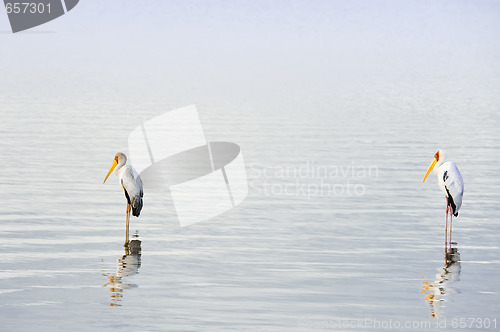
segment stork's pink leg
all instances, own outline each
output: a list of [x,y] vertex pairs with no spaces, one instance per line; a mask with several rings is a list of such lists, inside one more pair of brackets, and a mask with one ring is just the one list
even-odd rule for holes
[[445,230],[445,260],[447,264],[448,262],[448,242],[447,244],[448,236],[447,226],[448,224],[448,213],[449,209],[448,204],[448,197],[446,197],[446,213]]
[[454,212],[452,208],[450,206],[450,227],[449,244],[449,251],[451,254],[452,238],[452,222],[453,212]]
[[448,237],[448,233],[447,229],[448,223],[448,209],[446,212],[445,230],[445,254],[447,253],[447,249],[448,245],[447,241]]

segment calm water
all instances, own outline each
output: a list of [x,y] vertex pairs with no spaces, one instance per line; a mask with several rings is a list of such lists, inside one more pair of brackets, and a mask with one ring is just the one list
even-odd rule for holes
[[[124,199],[115,178],[107,185],[101,184],[115,151],[122,148],[131,126],[97,126],[93,123],[111,123],[115,110],[100,112],[90,106],[70,119],[60,119],[68,104],[47,104],[40,108],[21,100],[10,108],[24,108],[24,117],[9,116],[2,132],[3,149],[1,235],[2,269],[0,275],[2,324],[7,330],[52,329],[135,329],[144,330],[253,329],[276,330],[332,326],[347,319],[433,323],[452,318],[497,318],[500,303],[498,277],[500,265],[499,221],[495,214],[499,183],[495,168],[499,150],[498,112],[485,106],[474,118],[465,110],[452,109],[459,116],[456,126],[448,131],[464,133],[448,140],[434,133],[432,124],[441,121],[437,113],[420,117],[409,110],[381,117],[365,110],[348,112],[332,110],[310,116],[300,112],[284,120],[277,116],[240,115],[221,121],[222,111],[213,105],[199,107],[207,122],[207,134],[238,142],[244,151],[250,187],[249,197],[239,207],[210,221],[180,229],[163,192],[146,191],[144,212],[139,219],[133,218],[131,232],[137,232],[142,243],[141,256],[123,258]],[[464,204],[453,233],[461,259],[460,268],[455,268],[444,283],[438,275],[444,265],[443,248],[444,201],[433,176],[424,185],[420,182],[436,147],[439,140],[461,169],[466,185]],[[289,135],[276,135],[276,126]]]
[[[124,39],[112,44],[83,32],[24,35],[22,40],[6,35],[8,45],[25,53],[2,53],[2,73],[6,76],[0,95],[1,186],[0,191],[0,322],[2,331],[211,330],[307,331],[316,328],[345,330],[350,322],[369,329],[411,326],[433,330],[466,319],[467,326],[481,323],[500,326],[500,221],[497,215],[500,187],[497,164],[500,156],[500,86],[498,61],[491,57],[493,47],[471,38],[476,54],[463,51],[462,44],[444,44],[456,52],[453,61],[439,47],[448,30],[431,40],[436,49],[420,49],[416,56],[388,59],[393,53],[379,49],[362,57],[348,58],[359,50],[373,50],[374,44],[343,44],[348,48],[334,51],[322,44],[321,30],[333,22],[320,20],[319,31],[306,29],[274,46],[278,42],[259,29],[250,35],[264,38],[261,44],[243,45],[229,32],[220,38],[232,42],[229,64],[224,62],[214,26],[202,33],[216,44],[216,52],[203,43],[188,49],[183,42],[167,62],[161,54],[151,54],[149,61],[140,61],[144,47],[155,43],[142,40],[134,28],[125,31],[136,43],[133,49]],[[163,191],[145,190],[145,205],[140,218],[131,218],[131,230],[141,242],[141,254],[124,256],[125,201],[115,176],[101,184],[116,151],[127,152],[127,134],[140,123],[163,112],[196,102],[208,140],[235,142],[241,146],[249,180],[249,195],[240,206],[211,220],[184,228],[178,226],[173,208]],[[423,176],[437,148],[447,150],[449,158],[457,163],[465,182],[465,196],[460,216],[454,220],[453,239],[459,260],[444,270],[444,200],[433,173],[423,185]],[[11,63],[21,63],[35,53],[41,61],[27,62],[14,71]],[[201,65],[192,54],[205,50],[208,59]],[[296,44],[307,40],[308,49],[293,53]],[[56,64],[73,60],[75,72]],[[153,24],[144,28],[151,33],[158,27]],[[249,65],[250,49],[257,60]],[[394,42],[389,49],[397,51],[400,44]],[[188,35],[201,31],[197,25]],[[112,39],[117,30],[104,35]],[[361,30],[370,31],[370,21]]]

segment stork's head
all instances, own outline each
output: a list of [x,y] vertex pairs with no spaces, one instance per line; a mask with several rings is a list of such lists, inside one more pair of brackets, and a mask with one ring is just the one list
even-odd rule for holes
[[116,167],[118,165],[122,165],[126,163],[127,159],[126,155],[123,153],[120,152],[115,155],[115,156],[111,166],[103,182],[104,183],[105,183],[107,179],[112,172]]
[[424,177],[423,181],[424,183],[426,179],[430,172],[435,168],[440,168],[438,167],[446,160],[445,156],[445,152],[441,150],[440,150],[436,152],[432,161]]

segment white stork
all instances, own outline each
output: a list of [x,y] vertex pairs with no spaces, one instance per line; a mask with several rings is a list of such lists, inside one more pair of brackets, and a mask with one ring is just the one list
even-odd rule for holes
[[116,168],[115,174],[118,176],[126,198],[127,199],[126,222],[126,241],[124,245],[127,249],[129,242],[129,223],[130,209],[132,212],[133,216],[139,217],[143,204],[143,185],[140,176],[131,164],[127,163],[127,156],[123,153],[119,152],[115,156],[112,164],[103,182],[104,184],[112,171]]
[[451,251],[452,216],[457,217],[460,208],[462,204],[462,200],[464,189],[463,179],[455,163],[451,161],[446,161],[446,157],[444,151],[437,151],[424,177],[423,183],[433,168],[437,175],[439,186],[445,195],[446,199],[446,213],[445,236],[445,252],[447,252],[448,234],[447,228],[448,220],[448,212],[450,212],[450,230],[449,235],[450,253]]

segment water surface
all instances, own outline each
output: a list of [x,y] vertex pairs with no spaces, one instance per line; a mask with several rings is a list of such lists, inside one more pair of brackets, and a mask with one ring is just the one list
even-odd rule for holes
[[[448,330],[455,318],[499,319],[500,223],[496,214],[500,183],[497,166],[500,154],[499,71],[496,38],[490,38],[498,28],[494,8],[471,8],[467,10],[432,16],[416,4],[392,17],[385,6],[358,11],[348,6],[338,13],[331,8],[303,8],[294,12],[301,20],[280,21],[277,7],[254,9],[248,19],[228,21],[236,30],[226,31],[210,13],[226,13],[208,8],[195,26],[175,16],[172,24],[185,28],[180,36],[161,26],[162,20],[138,16],[135,29],[114,16],[114,27],[97,14],[93,27],[83,32],[62,19],[53,28],[68,27],[60,33],[9,38],[0,56],[3,79],[0,97],[1,126],[0,291],[0,318],[3,331],[51,330],[262,330],[266,331],[332,329],[351,321],[378,324],[387,330],[389,322],[433,329],[446,320]],[[131,219],[131,230],[141,240],[141,255],[124,255],[125,200],[115,177],[101,184],[116,151],[127,152],[127,134],[140,123],[163,112],[196,102],[208,140],[235,142],[241,146],[249,180],[249,195],[240,206],[207,222],[180,228],[172,205],[163,191],[145,190],[145,205],[140,217]],[[465,197],[460,216],[454,220],[453,242],[461,260],[449,268],[444,266],[444,200],[433,174],[422,184],[427,167],[437,149],[445,149],[458,166],[465,181]],[[81,4],[80,16],[73,15],[77,23],[91,13],[92,6]],[[201,32],[203,43],[188,43]],[[396,26],[407,34],[388,34]],[[389,27],[381,23],[398,14]],[[173,42],[156,44],[157,36]],[[94,38],[99,26],[104,39]],[[242,35],[252,42],[247,44],[237,37]],[[132,10],[125,4],[122,13]]]

